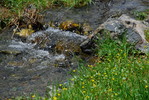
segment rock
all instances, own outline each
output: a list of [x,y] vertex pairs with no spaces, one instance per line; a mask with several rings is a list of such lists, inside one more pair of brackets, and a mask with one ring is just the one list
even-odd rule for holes
[[93,31],[91,30],[93,30],[89,24],[90,23],[83,23],[82,28],[83,34],[87,36]]
[[83,52],[87,54],[92,54],[93,53],[93,49],[91,49],[95,47],[94,38],[88,38],[90,39],[86,39],[84,42],[83,41],[80,45],[82,52]]
[[56,29],[49,27],[48,29],[44,31],[40,31],[32,34],[32,35],[27,38],[27,40],[30,44],[31,42],[34,43],[37,47],[37,48],[49,50],[53,50],[51,49],[55,48],[57,52],[58,51],[63,52],[67,51],[71,51],[72,50],[74,52],[79,52],[79,48],[76,48],[77,46],[79,47],[80,44],[86,39],[87,39],[87,36],[83,36],[72,32],[59,30],[60,29]]
[[105,22],[98,27],[88,39],[84,41],[81,45],[81,47],[85,47],[89,42],[89,41],[93,41],[91,39],[97,34],[101,36],[103,38],[104,35],[102,33],[103,30],[105,30],[109,32],[110,33],[110,37],[114,39],[117,39],[126,38],[127,42],[131,44],[135,45],[135,48],[140,50],[145,53],[148,52],[149,52],[149,44],[147,40],[145,39],[144,30],[148,28],[148,26],[146,25],[141,21],[136,20],[124,14],[122,15],[118,18],[110,18]]
[[13,41],[0,41],[0,53],[8,54],[15,55],[22,54],[20,53],[25,52],[25,50],[29,48],[30,47],[32,47],[30,45],[26,45],[26,44],[21,42],[17,42],[12,40]]

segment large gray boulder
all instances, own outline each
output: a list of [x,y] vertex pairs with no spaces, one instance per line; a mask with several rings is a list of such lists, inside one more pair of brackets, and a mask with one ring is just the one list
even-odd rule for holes
[[81,44],[82,47],[86,45],[87,45],[87,44],[94,36],[98,34],[102,37],[103,36],[101,31],[104,30],[108,31],[110,33],[110,37],[114,39],[119,39],[123,37],[126,38],[127,42],[131,44],[135,45],[135,48],[140,50],[141,51],[145,53],[149,52],[149,44],[147,40],[145,39],[144,30],[146,30],[149,26],[146,24],[145,24],[141,21],[136,20],[124,14],[122,15],[118,18],[110,18],[105,22],[99,26],[89,38],[90,39],[88,39]]

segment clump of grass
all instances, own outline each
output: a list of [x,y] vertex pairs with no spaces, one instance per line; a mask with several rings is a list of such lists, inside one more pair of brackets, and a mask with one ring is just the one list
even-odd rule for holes
[[38,10],[39,8],[41,11],[41,9],[50,7],[56,5],[54,4],[58,4],[62,6],[63,4],[63,6],[67,6],[72,7],[82,5],[80,4],[84,5],[88,4],[92,2],[92,0],[2,0],[1,2],[1,6],[8,8],[13,11],[18,13],[24,9],[24,7],[25,7],[30,4],[32,4],[36,6]]
[[66,6],[77,7],[86,5],[92,2],[92,0],[61,0]]
[[62,90],[59,90],[55,96],[53,96],[53,100],[105,100],[133,100],[131,99],[148,100],[149,98],[149,69],[148,64],[149,66],[149,60],[147,55],[139,55],[139,51],[133,50],[133,47],[125,42],[124,40],[122,44],[110,39],[103,40],[105,41],[100,42],[100,48],[98,51],[98,56],[103,59],[98,59],[97,63],[93,65],[89,65],[87,66],[81,65],[77,73],[79,73],[71,79],[69,84],[68,87],[64,86],[65,87],[61,86]]
[[149,42],[149,29],[144,31],[145,35],[147,41]]
[[144,11],[134,11],[133,14],[134,15],[136,19],[141,20],[145,20],[147,17],[149,13],[149,9],[148,9]]

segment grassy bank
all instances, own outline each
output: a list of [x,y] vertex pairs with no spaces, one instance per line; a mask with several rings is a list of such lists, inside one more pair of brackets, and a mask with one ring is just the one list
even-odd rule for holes
[[79,7],[84,6],[92,2],[92,0],[1,0],[0,3],[0,8],[1,6],[0,13],[1,11],[0,16],[0,30],[7,26],[12,20],[13,19],[19,18],[23,16],[23,13],[26,8],[30,5],[34,5],[37,9],[38,12],[40,12],[48,8],[66,7]]
[[149,98],[149,68],[149,56],[147,55],[142,55],[137,51],[133,50],[131,46],[124,42],[120,45],[116,41],[110,40],[107,39],[100,43],[100,48],[98,51],[98,55],[100,59],[99,58],[97,62],[95,65],[91,65],[85,66],[81,65],[79,70],[78,71],[78,75],[71,79],[71,83],[66,87],[61,86],[62,90],[59,91],[56,96],[53,97],[53,100],[148,100]]
[[125,42],[120,45],[116,42],[112,40],[106,40],[100,44],[100,48],[98,51],[98,55],[100,59],[99,58],[97,62],[95,65],[91,65],[85,66],[81,65],[79,70],[78,71],[78,75],[71,79],[71,83],[67,86],[69,87],[63,86],[65,87],[61,86],[62,90],[59,91],[56,96],[53,97],[53,100],[148,100],[149,98],[149,68],[149,56],[145,55],[140,55],[138,51],[133,50],[132,47]]
[[59,6],[69,6],[67,7],[82,6],[87,5],[87,4],[92,2],[92,0],[4,0],[0,1],[1,2],[1,6],[8,8],[13,11],[15,12],[19,12],[23,10],[23,8],[24,8],[28,5],[32,4],[36,6],[38,8],[36,9],[41,9],[50,7]]

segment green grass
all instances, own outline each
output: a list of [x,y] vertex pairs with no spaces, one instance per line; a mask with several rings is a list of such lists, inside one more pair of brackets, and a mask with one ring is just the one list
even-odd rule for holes
[[145,20],[149,14],[149,9],[148,9],[144,11],[134,11],[133,13],[134,17],[138,20]]
[[18,13],[24,9],[24,8],[30,4],[32,4],[36,6],[37,8],[37,9],[41,10],[41,9],[50,7],[55,5],[64,6],[72,7],[82,5],[86,5],[92,2],[92,0],[2,0],[1,2],[1,6],[3,6],[10,9],[11,10]]
[[149,98],[149,68],[149,60],[148,55],[138,55],[141,54],[137,51],[133,50],[132,46],[131,46],[125,42],[121,44],[115,41],[107,39],[100,43],[100,48],[98,51],[98,56],[102,59],[98,59],[97,63],[93,65],[89,65],[87,66],[81,65],[79,69],[77,71],[77,75],[76,75],[70,80],[70,84],[67,86],[61,86],[62,90],[57,91],[57,95],[53,96],[53,100],[148,100]]
[[38,9],[38,12],[42,12],[44,10],[48,8],[57,7],[79,7],[84,6],[92,2],[92,0],[1,0],[0,3],[0,7],[3,9],[0,9],[0,30],[1,30],[5,27],[6,27],[8,23],[14,24],[10,22],[12,21],[12,20],[17,18],[18,19],[23,16],[23,12],[25,8],[26,8],[30,5],[32,4],[33,5]]
[[149,42],[149,29],[148,29],[144,31],[145,36],[147,41]]
[[73,7],[76,6],[76,7],[79,6],[83,6],[88,4],[92,2],[92,0],[62,0],[61,1],[65,3],[63,4],[67,4],[65,5]]

